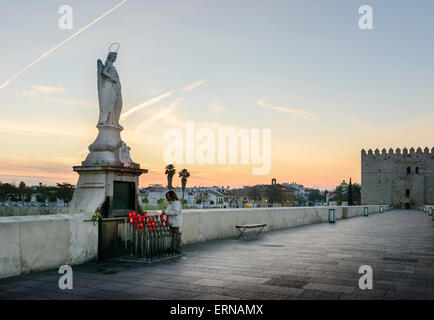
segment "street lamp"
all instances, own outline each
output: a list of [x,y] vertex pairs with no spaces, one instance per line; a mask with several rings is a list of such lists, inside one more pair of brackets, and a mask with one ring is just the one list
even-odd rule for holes
[[329,210],[329,223],[335,223],[335,209],[331,208]]
[[364,216],[369,216],[368,207],[364,207]]

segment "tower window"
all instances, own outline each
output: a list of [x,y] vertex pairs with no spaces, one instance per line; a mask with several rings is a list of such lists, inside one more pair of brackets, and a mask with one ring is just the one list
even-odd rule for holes
[[408,199],[410,196],[410,190],[408,189],[406,189],[406,198]]
[[411,172],[411,167],[407,167],[407,174],[408,176]]

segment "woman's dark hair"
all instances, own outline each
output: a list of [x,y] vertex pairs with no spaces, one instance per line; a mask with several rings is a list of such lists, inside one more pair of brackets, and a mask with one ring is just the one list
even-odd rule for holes
[[176,191],[170,190],[166,193],[165,197],[166,195],[166,200],[170,202],[174,201],[179,200],[179,198],[175,192]]

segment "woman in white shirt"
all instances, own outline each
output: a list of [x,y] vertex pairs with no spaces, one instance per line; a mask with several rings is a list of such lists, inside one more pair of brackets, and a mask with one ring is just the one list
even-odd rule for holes
[[169,219],[170,230],[172,237],[172,242],[171,247],[173,252],[177,253],[181,253],[182,244],[181,239],[181,235],[180,228],[182,225],[182,208],[181,204],[177,195],[173,190],[169,190],[166,194],[166,199],[169,203],[165,212]]

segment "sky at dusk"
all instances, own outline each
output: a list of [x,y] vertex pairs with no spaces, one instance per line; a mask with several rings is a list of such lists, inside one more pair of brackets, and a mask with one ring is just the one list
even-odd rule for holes
[[[191,173],[188,186],[238,186],[267,183],[274,177],[279,182],[295,182],[311,187],[332,188],[345,179],[360,182],[360,149],[376,148],[433,147],[434,135],[434,34],[434,1],[298,0],[172,0],[152,1],[132,0],[10,1],[0,0],[0,181],[18,183],[23,179],[27,184],[66,182],[75,184],[78,178],[71,166],[82,164],[97,134],[98,102],[96,83],[96,59],[105,60],[110,43],[119,42],[120,47],[115,65],[120,76],[123,97],[122,138],[131,148],[131,158],[150,172],[140,177],[140,186],[156,183],[165,184],[163,151],[167,144],[162,137],[168,129],[177,128],[184,132],[186,121],[194,121],[196,127],[216,131],[220,128],[241,129],[271,129],[271,171],[266,175],[252,175],[252,164],[218,165],[176,164],[177,169],[187,168]],[[369,4],[373,7],[374,29],[361,31],[358,25],[360,5]],[[59,6],[69,4],[73,10],[73,30],[59,29]],[[66,39],[120,3],[117,8],[63,44]],[[176,177],[173,185],[181,185]]]

